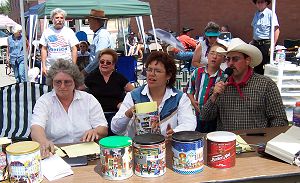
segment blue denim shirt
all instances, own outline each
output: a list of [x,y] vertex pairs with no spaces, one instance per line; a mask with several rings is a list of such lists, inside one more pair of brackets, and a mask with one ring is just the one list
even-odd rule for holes
[[106,29],[102,28],[101,28],[96,32],[91,45],[90,46],[90,56],[89,63],[84,70],[88,73],[90,73],[97,68],[99,64],[98,61],[97,57],[98,57],[100,51],[106,48],[110,48],[112,43],[111,39],[110,34]]
[[10,35],[8,38],[9,55],[10,59],[10,64],[14,65],[17,60],[19,63],[24,60],[23,45],[23,40],[21,35],[17,40],[14,35]]

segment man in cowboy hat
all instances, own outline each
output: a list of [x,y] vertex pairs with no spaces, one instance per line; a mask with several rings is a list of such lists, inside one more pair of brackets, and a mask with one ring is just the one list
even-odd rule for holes
[[110,48],[112,44],[110,33],[106,30],[104,26],[107,19],[103,10],[98,10],[92,9],[89,16],[88,17],[90,29],[94,32],[94,37],[91,45],[90,46],[90,63],[81,71],[85,76],[90,73],[94,70],[99,66],[98,57],[100,51],[106,48]]
[[276,83],[267,77],[253,72],[253,68],[261,63],[262,59],[262,55],[258,48],[245,42],[238,38],[235,38],[229,43],[227,51],[220,48],[217,49],[217,52],[226,54],[226,61],[229,68],[233,69],[233,73],[224,84],[223,80],[216,84],[209,99],[202,109],[201,113],[204,119],[207,120],[217,118],[217,130],[233,130],[246,129],[261,128],[277,126],[283,126],[288,125],[288,122],[280,94],[278,89]]
[[64,25],[67,14],[63,9],[57,8],[51,11],[51,17],[53,25],[45,30],[42,35],[40,42],[42,46],[41,51],[42,71],[44,76],[47,75],[47,72],[54,62],[60,59],[69,60],[74,62],[72,63],[76,63],[77,57],[77,49],[76,45],[80,43],[79,42],[73,30],[65,26]]
[[187,27],[183,27],[181,35],[180,35],[176,38],[181,42],[185,49],[185,51],[183,51],[175,50],[176,56],[175,54],[176,59],[177,59],[181,60],[186,61],[185,68],[188,68],[186,69],[190,70],[191,63],[196,45],[197,45],[195,40],[194,39],[190,37],[189,32],[190,34],[190,31],[194,30],[194,29]]
[[[262,63],[255,67],[254,70],[255,72],[260,74],[264,74],[264,65],[268,63],[270,63],[270,59],[269,52],[271,41],[270,42],[271,37],[272,15],[272,11],[267,7],[271,2],[271,0],[253,0],[253,3],[257,6],[257,10],[252,21],[251,25],[253,28],[253,39],[252,44],[258,48],[262,53],[263,57],[263,59]],[[275,13],[274,22],[274,43],[276,44],[277,41],[280,33],[278,21],[276,14]]]

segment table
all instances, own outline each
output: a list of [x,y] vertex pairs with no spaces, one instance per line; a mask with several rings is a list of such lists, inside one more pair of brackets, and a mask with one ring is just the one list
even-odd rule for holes
[[[237,155],[235,167],[226,169],[216,169],[205,166],[203,172],[193,175],[184,175],[178,174],[172,171],[171,152],[170,145],[167,145],[167,171],[165,175],[155,178],[142,178],[135,175],[128,179],[118,182],[142,182],[147,181],[147,183],[155,182],[163,183],[168,182],[177,183],[188,182],[186,183],[201,182],[275,182],[296,182],[300,180],[300,168],[296,166],[288,164],[277,159],[263,156],[255,152],[244,153]],[[98,172],[100,171],[99,165],[99,159],[93,162],[89,162],[89,166],[73,167],[74,175],[51,182],[59,182],[63,183],[70,182],[86,183],[112,182],[102,178]],[[236,134],[261,132],[265,132],[266,136],[241,136],[248,143],[265,143],[280,133],[285,131],[290,127],[272,127],[274,128],[245,130],[235,131]],[[49,180],[44,179],[43,183]]]

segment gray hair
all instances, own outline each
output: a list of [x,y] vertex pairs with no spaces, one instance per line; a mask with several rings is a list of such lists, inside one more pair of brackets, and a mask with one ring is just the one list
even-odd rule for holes
[[63,16],[65,19],[67,15],[66,11],[62,10],[64,9],[58,8],[56,8],[52,10],[50,15],[51,17],[51,19],[53,19],[55,15],[59,13],[63,15]]
[[61,72],[62,72],[69,75],[73,78],[75,84],[75,88],[84,84],[84,77],[80,72],[77,65],[73,64],[71,61],[67,60],[60,59],[54,63],[50,68],[46,77],[46,83],[47,85],[52,87],[53,85],[53,80],[56,75]]

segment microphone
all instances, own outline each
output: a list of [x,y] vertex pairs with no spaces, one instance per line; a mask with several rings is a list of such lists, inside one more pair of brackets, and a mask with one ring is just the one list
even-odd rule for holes
[[228,79],[233,73],[233,69],[228,67],[229,68],[226,68],[223,75],[220,79],[220,81],[223,81],[225,83]]

